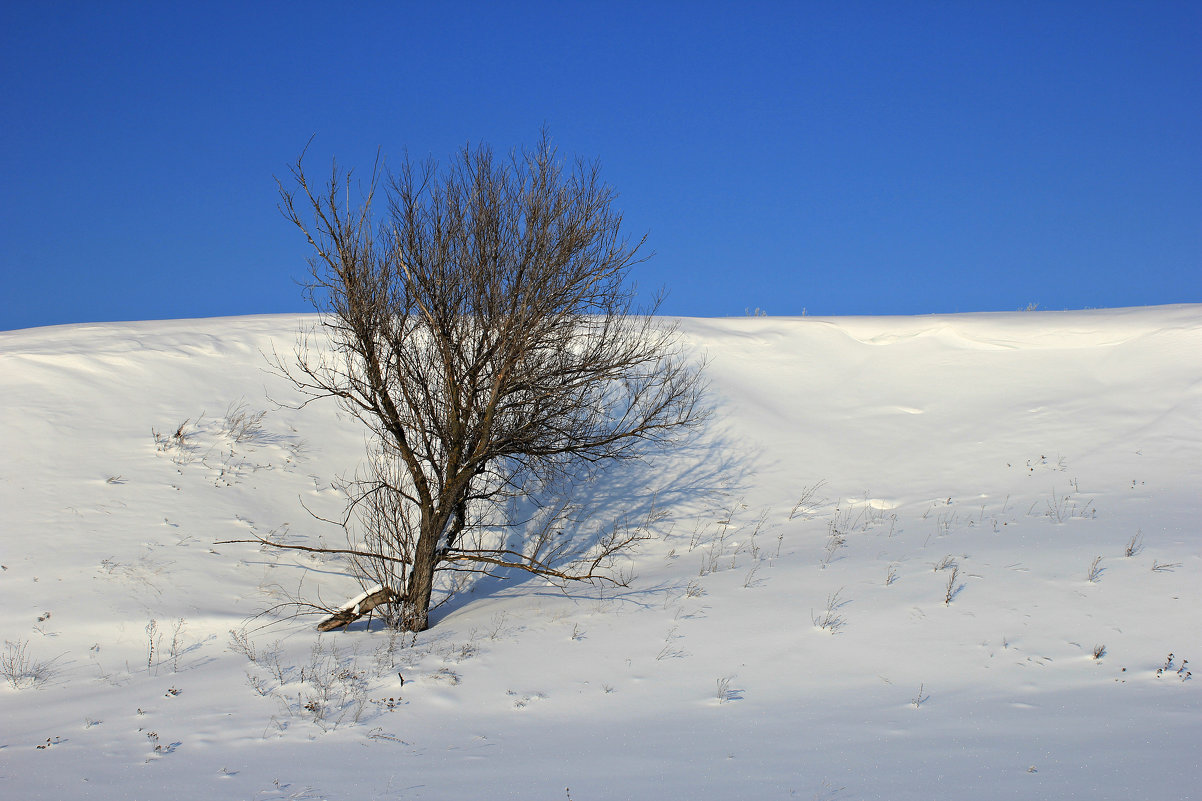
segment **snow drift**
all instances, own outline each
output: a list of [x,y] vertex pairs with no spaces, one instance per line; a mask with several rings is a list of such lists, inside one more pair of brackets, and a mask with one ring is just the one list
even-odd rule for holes
[[687,319],[680,325],[688,346],[709,357],[711,421],[695,441],[650,463],[625,466],[582,489],[605,521],[645,515],[652,502],[667,513],[631,564],[638,577],[629,589],[557,588],[524,579],[481,582],[436,612],[434,628],[414,638],[363,626],[318,636],[315,619],[249,618],[294,595],[336,607],[362,591],[338,561],[215,543],[257,533],[338,545],[340,533],[307,515],[340,508],[330,478],[351,471],[363,453],[362,433],[331,404],[288,410],[289,386],[267,371],[263,352],[288,352],[307,317],[281,316],[58,327],[0,333],[0,673],[0,781],[11,798],[516,798],[523,799],[714,798],[1186,798],[1201,786],[1202,701],[1190,668],[1202,657],[1202,475],[1202,305],[1131,309],[916,317]]

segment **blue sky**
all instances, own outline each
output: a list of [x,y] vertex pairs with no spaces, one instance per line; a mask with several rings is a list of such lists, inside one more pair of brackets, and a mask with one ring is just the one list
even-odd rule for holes
[[534,140],[545,123],[563,154],[599,158],[632,233],[646,232],[654,258],[635,269],[640,288],[668,288],[667,314],[735,316],[758,307],[772,314],[897,314],[1016,309],[1034,303],[1049,309],[1202,302],[1202,2],[916,2],[642,3],[2,3],[0,32],[0,246],[0,330],[59,323],[299,311],[307,246],[279,214],[273,174],[282,177],[312,135],[308,166],[320,174],[332,158],[366,171],[374,154],[447,157],[467,141],[491,143],[499,152]]

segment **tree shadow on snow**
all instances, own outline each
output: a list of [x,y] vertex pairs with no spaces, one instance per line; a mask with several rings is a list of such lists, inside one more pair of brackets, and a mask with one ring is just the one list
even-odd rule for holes
[[[754,466],[756,451],[744,444],[732,442],[722,435],[704,427],[682,444],[649,452],[643,459],[612,462],[593,474],[578,476],[541,500],[552,505],[566,498],[578,512],[563,527],[562,536],[567,538],[564,562],[587,555],[614,526],[640,527],[657,513],[663,516],[648,527],[653,539],[682,536],[682,526],[699,513],[718,507],[745,490]],[[651,606],[657,594],[676,585],[677,581],[648,584],[637,579],[639,554],[648,543],[637,543],[626,554],[637,578],[625,587],[603,582],[555,582],[519,569],[506,568],[493,575],[478,575],[468,586],[443,599],[431,612],[432,627],[483,597],[514,594],[562,597],[566,594],[581,601],[610,602]],[[503,547],[519,551],[538,532],[540,503],[525,499],[517,504],[513,517],[531,521],[503,533]]]

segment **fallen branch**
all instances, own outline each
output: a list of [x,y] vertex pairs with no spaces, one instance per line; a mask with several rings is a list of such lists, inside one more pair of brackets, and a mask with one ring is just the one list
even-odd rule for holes
[[330,617],[320,622],[317,627],[318,631],[327,632],[339,628],[349,627],[350,623],[371,612],[378,606],[389,603],[398,603],[404,600],[404,596],[391,589],[377,584],[369,590],[345,604]]

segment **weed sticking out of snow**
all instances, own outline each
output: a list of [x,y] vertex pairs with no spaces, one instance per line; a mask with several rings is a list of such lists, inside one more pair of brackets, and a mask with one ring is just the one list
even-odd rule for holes
[[719,704],[724,704],[741,698],[741,692],[731,687],[731,681],[736,677],[732,674],[720,678],[716,680],[716,690],[715,697]]
[[1143,548],[1143,538],[1142,531],[1138,531],[1128,542],[1124,550],[1124,557],[1131,558],[1142,552]]
[[960,593],[964,586],[959,580],[959,568],[956,566],[952,566],[947,576],[946,585],[944,595],[944,605],[950,605],[953,599]]
[[54,674],[54,660],[43,660],[34,656],[29,648],[29,641],[24,638],[13,641],[5,641],[3,650],[0,654],[0,674],[13,689],[24,689],[40,687],[50,680]]
[[837,611],[848,603],[841,598],[842,588],[827,596],[826,603],[824,609],[818,612],[811,612],[812,622],[817,629],[827,631],[833,634],[841,630],[846,622],[844,616]]
[[1188,681],[1191,677],[1192,673],[1189,667],[1189,659],[1182,659],[1178,664],[1174,653],[1170,652],[1167,657],[1163,665],[1156,670],[1156,674],[1157,678],[1161,678],[1170,677],[1178,679],[1182,682]]
[[925,694],[925,684],[921,684],[917,692],[911,701],[911,702],[915,708],[921,708],[922,704],[926,702],[929,698],[929,694]]

